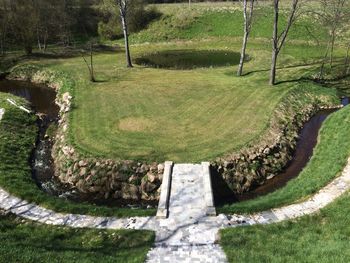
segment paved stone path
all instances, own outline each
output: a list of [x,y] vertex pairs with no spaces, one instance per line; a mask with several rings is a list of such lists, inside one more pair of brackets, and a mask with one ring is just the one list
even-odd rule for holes
[[[203,199],[202,183],[198,165],[175,165],[173,172],[174,178],[172,188],[173,194],[170,198],[169,217],[165,219],[158,219],[154,217],[138,217],[124,218],[102,217],[57,213],[53,211],[17,198],[0,187],[0,209],[4,210],[25,218],[46,224],[67,226],[78,228],[129,229],[152,230],[156,232],[156,241],[155,246],[148,254],[147,262],[209,262],[226,262],[225,256],[221,248],[216,244],[218,240],[218,231],[223,228],[259,224],[267,224],[295,218],[316,212],[330,203],[350,189],[350,158],[341,175],[335,179],[313,196],[303,202],[250,215],[220,215],[213,217],[209,217],[202,210],[202,204],[198,201]],[[0,109],[0,121],[5,111]]]
[[155,247],[148,254],[147,262],[170,262],[227,262],[225,255],[221,248],[216,244],[217,236],[219,227],[217,217],[207,217],[207,206],[205,198],[205,194],[203,166],[199,164],[175,164],[172,171],[171,188],[169,203],[169,215],[167,219],[158,219],[160,228],[156,231],[156,242]]

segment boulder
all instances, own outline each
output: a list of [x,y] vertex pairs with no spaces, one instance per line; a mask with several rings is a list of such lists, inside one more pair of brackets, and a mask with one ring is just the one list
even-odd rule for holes
[[138,200],[140,199],[140,195],[139,188],[136,186],[132,184],[124,183],[122,183],[122,188],[121,190],[122,194],[122,198],[128,200]]
[[158,187],[158,185],[157,184],[153,184],[153,183],[143,180],[141,184],[141,189],[143,193],[151,193],[155,191]]

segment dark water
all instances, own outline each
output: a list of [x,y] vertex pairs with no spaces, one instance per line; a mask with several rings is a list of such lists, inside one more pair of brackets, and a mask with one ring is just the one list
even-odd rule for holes
[[53,138],[50,138],[47,134],[47,129],[53,125],[57,125],[59,114],[59,108],[55,103],[56,93],[54,90],[44,86],[31,84],[27,82],[3,80],[0,83],[0,92],[6,92],[26,99],[31,103],[32,109],[36,112],[39,117],[38,125],[40,130],[37,141],[36,148],[33,153],[32,158],[32,175],[39,188],[51,195],[57,196],[77,202],[88,202],[93,204],[113,207],[150,208],[156,206],[157,202],[151,201],[147,202],[143,201],[120,200],[112,199],[113,198],[106,199],[102,196],[93,196],[80,193],[66,185],[62,184],[55,176],[55,172],[54,162],[51,156],[51,152],[53,144]]
[[49,137],[45,136],[47,128],[51,125],[55,125],[58,120],[59,108],[55,103],[56,93],[54,90],[42,85],[34,85],[30,83],[21,81],[16,81],[2,80],[0,83],[0,91],[12,94],[26,99],[31,102],[32,109],[39,114],[39,124],[40,131],[38,136],[36,148],[33,154],[32,162],[33,170],[33,178],[35,179],[39,186],[44,183],[54,178],[54,163],[51,155],[52,141]]
[[40,112],[46,115],[52,120],[56,120],[58,116],[59,111],[58,107],[55,103],[56,93],[54,90],[42,85],[36,85],[26,82],[21,81],[17,81],[1,80],[0,83],[0,92],[10,93],[17,96],[24,98],[31,102],[33,108],[36,112]]

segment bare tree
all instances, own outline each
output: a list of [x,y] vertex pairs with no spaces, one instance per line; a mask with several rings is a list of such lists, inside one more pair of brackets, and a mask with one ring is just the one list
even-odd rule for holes
[[274,8],[274,21],[272,41],[272,57],[270,75],[270,82],[269,80],[270,85],[275,85],[276,79],[276,72],[277,62],[278,56],[283,46],[288,35],[289,31],[291,27],[295,21],[296,20],[299,1],[300,0],[292,0],[292,5],[290,13],[288,18],[287,23],[284,29],[280,34],[279,31],[279,4],[280,0],[273,0]]
[[131,0],[115,0],[119,8],[122,25],[123,32],[125,44],[125,49],[126,57],[127,67],[133,67],[131,60],[130,50],[129,46],[128,31],[127,19],[127,15]]
[[344,6],[348,0],[320,0],[321,6],[322,7],[320,12],[315,11],[313,12],[318,18],[318,20],[323,27],[327,28],[328,36],[329,34],[327,47],[324,56],[320,69],[319,76],[318,74],[318,79],[323,79],[325,69],[325,65],[329,58],[330,69],[332,70],[334,59],[334,48],[336,40],[338,34],[343,28],[344,19],[348,18],[347,17],[347,13],[345,11]]
[[81,53],[81,55],[89,71],[90,81],[92,82],[96,82],[94,70],[93,57],[93,49],[94,41],[92,40],[88,42],[88,46],[89,52],[90,61],[88,61],[85,57],[85,51],[84,49]]
[[[241,76],[242,75],[244,63],[246,55],[246,49],[249,35],[250,35],[251,28],[253,19],[253,15],[254,5],[255,0],[249,0],[243,0],[243,7],[244,27],[244,33],[242,47],[241,53],[240,62],[238,67],[237,76]],[[249,1],[249,13],[248,10],[248,1]]]

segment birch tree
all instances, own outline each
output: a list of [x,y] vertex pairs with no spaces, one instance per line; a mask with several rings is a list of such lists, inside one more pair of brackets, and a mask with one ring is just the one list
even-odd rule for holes
[[279,32],[279,6],[280,0],[273,0],[274,10],[273,34],[272,39],[272,57],[270,75],[270,82],[269,80],[270,85],[275,85],[276,81],[276,72],[277,62],[278,56],[281,50],[285,43],[285,41],[287,37],[291,27],[295,21],[297,17],[297,12],[299,5],[299,0],[292,0],[292,5],[290,13],[288,17],[286,26],[282,32]]
[[[255,0],[248,0],[243,0],[243,7],[244,27],[244,33],[242,46],[240,60],[237,73],[237,77],[242,75],[244,63],[246,55],[246,49],[249,35],[250,35],[251,28],[252,26],[253,16],[254,4]],[[249,8],[248,5],[248,1],[249,1]]]
[[131,4],[131,0],[115,0],[117,5],[119,8],[120,15],[122,26],[123,33],[124,37],[125,47],[125,51],[127,67],[133,67],[131,60],[130,50],[129,45],[128,33],[127,14],[129,10],[129,8]]

